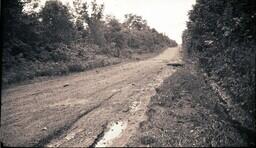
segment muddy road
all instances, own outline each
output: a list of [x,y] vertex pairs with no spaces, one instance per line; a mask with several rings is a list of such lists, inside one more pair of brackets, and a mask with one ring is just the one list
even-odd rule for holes
[[146,60],[124,63],[74,74],[40,82],[35,82],[31,84],[17,86],[2,90],[1,123],[1,141],[8,146],[59,146],[70,147],[87,146],[124,146],[137,129],[140,122],[144,120],[148,104],[151,96],[155,95],[155,89],[162,83],[163,79],[174,73],[176,70],[166,64],[170,62],[179,62],[181,58],[179,46],[174,48],[168,48],[157,56]]

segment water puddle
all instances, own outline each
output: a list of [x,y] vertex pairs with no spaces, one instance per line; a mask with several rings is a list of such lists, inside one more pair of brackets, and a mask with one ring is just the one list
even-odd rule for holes
[[127,122],[119,121],[117,122],[113,122],[110,127],[108,131],[104,134],[103,138],[94,146],[97,147],[104,147],[109,146],[111,145],[113,140],[119,136],[120,136],[122,132],[126,129],[127,125]]

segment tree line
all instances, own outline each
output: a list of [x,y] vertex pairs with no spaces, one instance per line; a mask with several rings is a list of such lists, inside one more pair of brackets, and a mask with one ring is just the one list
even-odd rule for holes
[[216,0],[212,1],[206,0],[197,0],[193,8],[189,13],[189,20],[187,23],[187,28],[183,33],[183,46],[190,56],[198,57],[200,66],[209,76],[217,81],[231,95],[235,102],[242,104],[243,107],[251,113],[255,113],[255,60],[256,38],[256,2],[252,0]]
[[[155,29],[148,26],[147,21],[140,16],[129,14],[125,15],[125,21],[122,23],[113,16],[104,16],[103,12],[104,8],[104,4],[99,4],[95,1],[88,3],[77,0],[73,0],[73,7],[63,4],[57,0],[52,0],[46,1],[45,5],[37,12],[26,13],[24,9],[25,5],[29,5],[33,11],[39,7],[39,0],[2,0],[3,31],[2,35],[3,39],[2,77],[3,83],[10,83],[38,76],[53,75],[88,69],[89,65],[87,63],[87,69],[83,64],[97,55],[105,55],[118,58],[122,56],[128,57],[132,53],[152,52],[168,46],[176,46],[177,43]],[[60,69],[57,71],[53,70]]]

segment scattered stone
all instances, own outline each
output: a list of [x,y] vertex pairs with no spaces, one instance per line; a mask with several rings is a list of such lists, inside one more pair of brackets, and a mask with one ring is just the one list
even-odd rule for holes
[[182,63],[169,63],[166,65],[170,66],[179,67],[183,67],[185,65]]
[[46,128],[48,127],[46,127],[42,128],[43,131],[48,129]]
[[65,87],[69,86],[69,84],[67,83],[62,86]]

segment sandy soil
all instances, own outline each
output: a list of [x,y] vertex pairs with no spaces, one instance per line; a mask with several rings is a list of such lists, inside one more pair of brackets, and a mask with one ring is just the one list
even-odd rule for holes
[[180,61],[180,48],[176,47],[167,49],[156,57],[140,61],[128,62],[96,69],[89,71],[74,74],[40,82],[35,82],[30,84],[15,86],[2,90],[1,122],[0,137],[1,141],[7,146],[61,146],[68,147],[95,146],[104,136],[115,122],[125,123],[125,128],[122,128],[117,137],[111,139],[105,146],[122,146],[126,145],[129,139],[135,132],[138,128],[141,121],[145,120],[145,113],[151,96],[155,94],[155,89],[161,84],[164,79],[176,71],[166,64],[172,61]]

